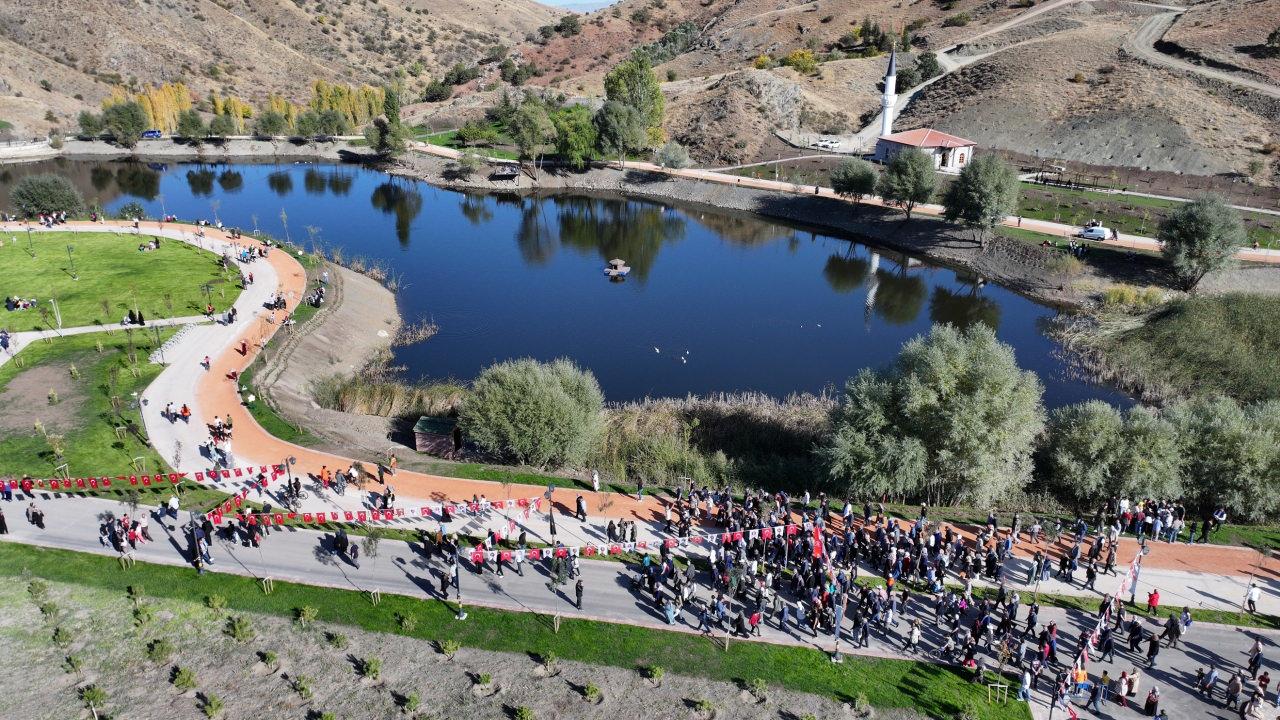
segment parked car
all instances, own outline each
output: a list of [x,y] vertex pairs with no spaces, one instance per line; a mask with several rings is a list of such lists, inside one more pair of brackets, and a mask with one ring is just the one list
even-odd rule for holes
[[1076,235],[1076,237],[1089,240],[1103,241],[1111,238],[1111,230],[1101,225],[1095,225],[1082,228]]
[[149,129],[144,131],[141,135],[142,139],[160,139],[162,136],[162,132],[157,129]]

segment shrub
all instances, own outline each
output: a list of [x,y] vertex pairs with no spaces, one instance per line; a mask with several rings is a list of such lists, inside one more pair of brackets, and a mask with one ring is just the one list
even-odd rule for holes
[[854,698],[852,706],[855,713],[860,716],[865,716],[871,714],[872,708],[865,692],[859,691]]
[[273,670],[277,668],[279,663],[278,654],[274,651],[267,650],[262,652],[260,655],[262,661],[265,666]]
[[817,60],[813,52],[807,49],[797,49],[788,54],[783,60],[781,64],[791,67],[801,74],[812,75],[816,73],[818,68]]
[[656,665],[650,665],[645,670],[645,675],[656,684],[660,684],[665,674],[665,670],[662,666]]
[[402,703],[402,709],[407,712],[413,712],[419,708],[421,703],[421,699],[419,695],[415,690],[410,692],[404,696]]
[[555,653],[549,652],[540,653],[540,661],[545,668],[554,668],[558,662],[558,657]]
[[460,424],[463,432],[482,448],[505,456],[519,463],[539,466],[575,464],[585,459],[601,430],[603,397],[595,377],[566,359],[543,363],[527,358],[498,363],[485,369],[475,381],[473,393],[461,409]]
[[417,619],[415,616],[408,614],[400,614],[397,619],[399,627],[406,633],[411,633],[417,628]]
[[10,199],[14,207],[23,215],[32,216],[42,213],[65,212],[69,215],[77,215],[82,213],[85,207],[83,197],[68,178],[59,175],[46,173],[28,176],[21,179],[14,185],[10,193]]
[[43,617],[47,619],[53,619],[56,617],[58,610],[57,606],[53,603],[49,602],[41,602],[37,606]]
[[491,684],[492,680],[491,674],[487,673],[481,673],[476,676],[476,684],[483,687]]
[[527,706],[519,706],[514,713],[515,720],[536,720],[536,716],[533,710]]
[[583,695],[586,700],[593,703],[599,701],[602,694],[600,689],[593,684],[588,683],[583,690]]
[[382,660],[377,657],[371,657],[362,660],[359,667],[360,675],[370,680],[379,680],[382,666]]
[[206,717],[211,718],[217,717],[224,711],[224,702],[215,694],[209,693],[205,695],[200,707],[201,710]]
[[242,616],[237,616],[228,619],[224,632],[238,642],[244,643],[250,641],[256,636],[256,632],[248,619]]
[[74,639],[73,635],[69,631],[62,627],[57,627],[54,631],[52,637],[53,642],[58,646],[63,648],[67,647],[72,643]]
[[64,658],[63,669],[68,673],[77,673],[83,668],[83,661],[78,655],[70,654]]
[[91,684],[79,689],[78,693],[82,702],[96,714],[96,710],[104,706],[107,700],[107,694],[105,690],[96,684]]
[[1086,81],[1086,77],[1083,72],[1076,72],[1069,80],[1070,82],[1078,84],[1082,84]]
[[1137,310],[1146,310],[1163,302],[1164,294],[1159,288],[1149,287],[1141,289],[1125,284],[1110,286],[1102,293],[1102,303],[1105,308],[1124,311]]
[[762,53],[753,60],[753,67],[757,69],[768,69],[773,67],[773,61],[771,57]]
[[227,602],[223,595],[212,595],[206,596],[204,601],[206,606],[216,615],[220,614],[226,608]]
[[186,692],[195,688],[197,684],[196,677],[192,669],[185,667],[177,667],[172,677],[172,683],[176,689],[182,692]]
[[302,628],[306,628],[318,618],[318,609],[312,606],[303,606],[294,609],[294,620],[297,625]]
[[163,638],[153,640],[149,643],[146,652],[148,659],[158,664],[166,662],[172,654],[174,650],[171,642]]
[[962,27],[968,25],[971,20],[971,16],[967,13],[962,13],[964,12],[946,18],[942,23],[943,27]]
[[319,720],[336,720],[335,713],[326,711],[319,714]]
[[134,608],[132,613],[134,621],[135,627],[141,627],[150,623],[154,616],[154,608],[148,604],[141,604]]
[[1083,262],[1073,255],[1065,252],[1055,252],[1045,261],[1045,270],[1051,274],[1067,277],[1073,277],[1078,275],[1083,272],[1084,266]]
[[105,109],[102,117],[103,127],[119,145],[128,148],[134,147],[147,127],[149,121],[146,113],[142,106],[136,101],[127,101],[114,104]]
[[451,660],[462,647],[458,641],[451,639],[436,642],[437,647],[441,653]]
[[303,675],[297,675],[292,680],[292,688],[304,699],[310,699],[313,695],[312,684],[313,680],[309,676]]
[[135,201],[131,201],[121,206],[117,211],[116,215],[118,219],[125,220],[142,220],[146,218],[145,209],[141,204]]
[[345,649],[349,643],[347,637],[343,634],[335,632],[325,632],[325,641],[332,647],[339,650]]
[[49,586],[44,580],[36,579],[29,582],[27,590],[33,601],[39,603],[47,600],[49,591]]
[[677,169],[688,168],[691,162],[687,149],[679,143],[673,140],[666,143],[655,152],[655,163],[663,167]]
[[715,711],[716,707],[715,703],[709,699],[699,698],[694,701],[694,708],[701,714],[708,715]]
[[761,678],[754,678],[747,682],[747,690],[758,700],[763,701],[767,698],[768,686],[765,680]]

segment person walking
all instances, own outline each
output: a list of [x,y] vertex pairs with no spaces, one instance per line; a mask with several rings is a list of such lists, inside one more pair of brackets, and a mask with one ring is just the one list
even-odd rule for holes
[[575,585],[576,609],[581,610],[582,608],[582,604],[584,592],[584,581],[580,576]]
[[576,499],[576,507],[577,517],[580,522],[585,522],[587,517],[586,510],[586,505],[584,497],[582,495],[578,495]]
[[1257,613],[1257,603],[1260,598],[1261,590],[1256,582],[1251,582],[1246,594],[1246,607],[1248,612],[1252,614]]
[[1153,634],[1150,638],[1148,645],[1147,656],[1148,667],[1156,667],[1156,657],[1158,656],[1160,648],[1160,639]]

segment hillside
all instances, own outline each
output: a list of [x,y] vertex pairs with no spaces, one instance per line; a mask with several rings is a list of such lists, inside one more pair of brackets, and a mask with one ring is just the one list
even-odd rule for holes
[[1280,82],[1280,53],[1264,46],[1269,33],[1280,27],[1280,3],[1276,0],[1219,0],[1193,6],[1177,20],[1163,39],[1175,49],[1184,51],[1190,55],[1229,69],[1237,69],[1269,80],[1274,83]]
[[[79,109],[97,106],[109,93],[111,84],[183,82],[201,97],[212,90],[257,101],[274,92],[305,102],[312,79],[375,84],[391,80],[401,71],[411,95],[456,62],[473,62],[494,44],[512,45],[564,13],[529,0],[269,0],[108,0],[98,3],[53,0],[41,3],[0,0],[0,118],[15,124],[15,135],[39,135],[55,124],[70,128]],[[54,122],[45,120],[46,111],[53,112]]]

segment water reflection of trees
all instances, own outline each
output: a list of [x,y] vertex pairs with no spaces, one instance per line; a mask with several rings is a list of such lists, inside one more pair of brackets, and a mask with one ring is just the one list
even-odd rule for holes
[[293,189],[293,182],[291,174],[287,171],[278,171],[269,174],[266,179],[268,187],[278,196],[283,197],[291,193]]
[[233,193],[238,192],[242,189],[243,183],[243,177],[240,172],[231,170],[225,170],[218,175],[218,183],[221,189],[226,193]]
[[866,280],[869,270],[869,264],[867,260],[856,256],[844,256],[837,254],[833,254],[828,257],[823,270],[823,275],[831,288],[838,293],[850,293],[859,288]]
[[994,300],[980,295],[976,285],[966,292],[954,292],[944,287],[935,287],[930,302],[929,312],[932,323],[948,323],[963,329],[980,322],[985,324],[994,330],[998,328],[1000,317],[1000,307]]
[[330,192],[337,196],[344,196],[349,194],[351,188],[354,180],[352,176],[340,171],[332,171],[327,178],[327,184]]
[[117,187],[125,194],[150,201],[158,197],[160,186],[160,174],[142,165],[134,163],[125,163],[116,170],[115,179]]
[[107,167],[99,165],[95,165],[90,169],[89,176],[90,182],[95,191],[100,192],[104,191],[109,188],[115,177],[111,169]]
[[485,197],[479,195],[463,194],[459,205],[462,215],[473,225],[480,225],[492,221],[493,213]]
[[878,286],[874,310],[876,314],[890,324],[903,325],[913,322],[922,310],[928,287],[922,278],[908,274],[904,265],[896,271],[881,269],[876,271]]
[[733,214],[709,213],[698,216],[698,222],[714,232],[720,237],[745,246],[755,246],[762,245],[783,237],[795,238],[796,234],[794,230],[764,222],[759,219]]
[[392,180],[380,184],[373,190],[370,201],[372,206],[385,214],[394,214],[396,235],[401,246],[408,246],[410,238],[410,230],[413,222],[420,213],[423,206],[423,198],[415,185],[410,185]]
[[213,195],[213,186],[216,179],[216,174],[211,168],[202,168],[186,171],[186,177],[191,194],[196,197],[207,197]]
[[516,235],[517,246],[524,261],[531,265],[541,265],[546,263],[554,253],[557,246],[557,233],[550,227],[546,215],[545,201],[533,198],[526,205],[522,204],[522,212]]
[[643,281],[648,275],[663,244],[680,240],[685,236],[686,224],[684,217],[673,210],[647,203],[615,200],[602,200],[587,198],[561,198],[556,201],[560,243],[569,247],[588,252],[597,252],[603,261],[621,257],[632,268],[631,275]]
[[314,168],[308,168],[304,174],[304,189],[307,194],[320,195],[324,194],[328,184],[327,179],[321,172]]

